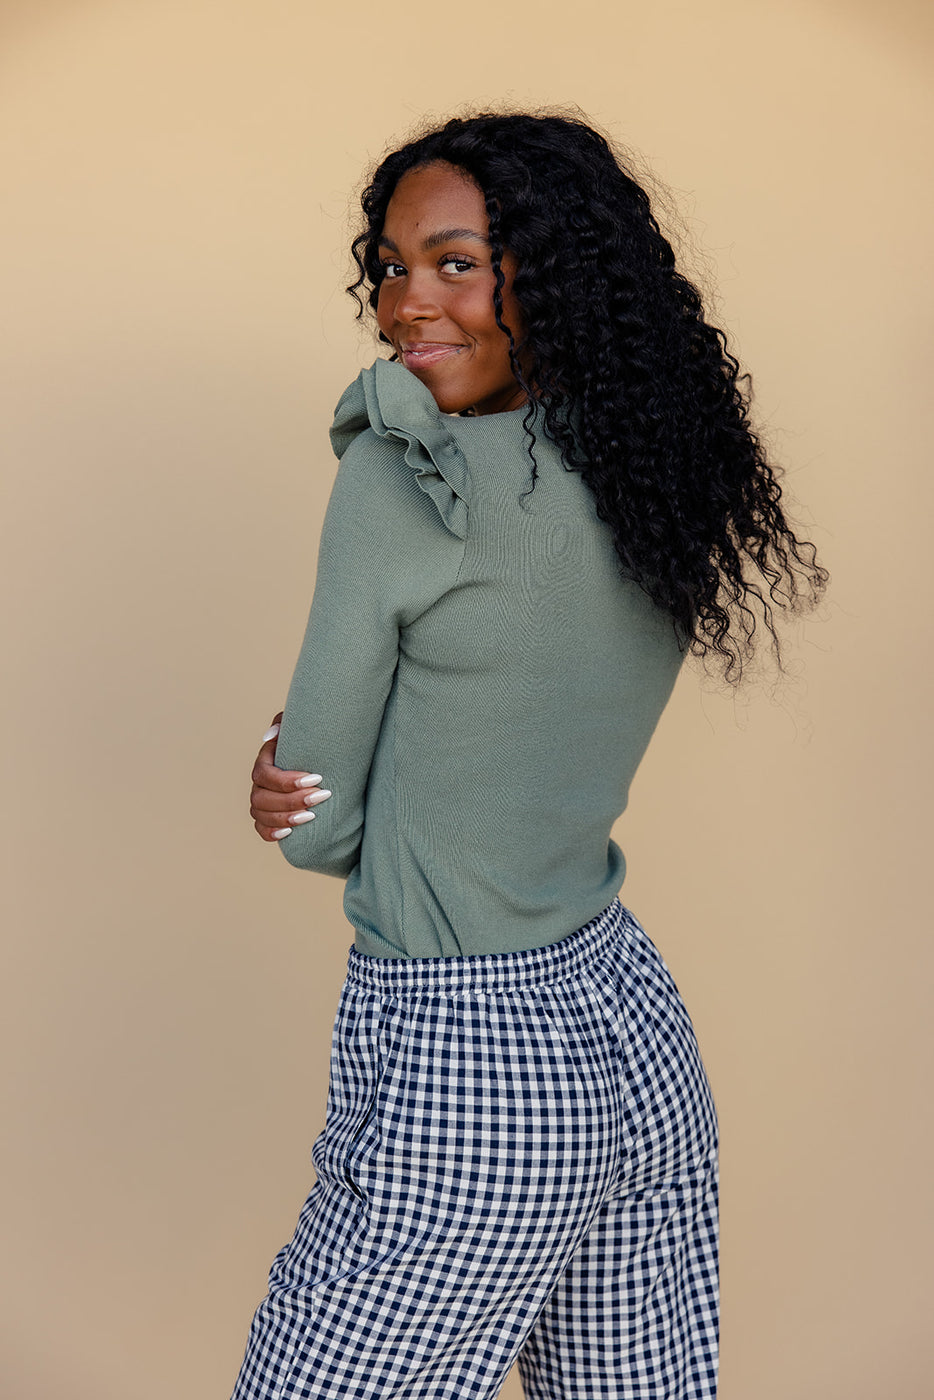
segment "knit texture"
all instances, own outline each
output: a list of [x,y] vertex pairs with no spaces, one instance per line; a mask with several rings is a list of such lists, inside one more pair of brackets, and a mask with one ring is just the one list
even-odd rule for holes
[[379,957],[432,957],[508,952],[556,943],[606,909],[622,885],[626,864],[609,830],[626,805],[630,783],[675,682],[682,656],[671,620],[633,583],[620,577],[610,529],[597,519],[593,495],[537,424],[535,490],[523,410],[472,418],[442,415],[426,387],[400,365],[379,360],[350,386],[338,405],[331,437],[340,463],[322,532],[317,581],[308,625],[287,701],[276,753],[280,767],[318,771],[334,795],[279,845],[287,860],[299,867],[347,877],[344,902],[358,951]]

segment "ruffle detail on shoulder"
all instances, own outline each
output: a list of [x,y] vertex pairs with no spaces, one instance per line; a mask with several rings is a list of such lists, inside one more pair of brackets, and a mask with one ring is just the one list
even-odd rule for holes
[[369,368],[364,369],[339,400],[330,433],[333,449],[339,459],[360,433],[371,427],[380,437],[394,438],[405,444],[404,459],[415,470],[418,486],[431,497],[447,529],[458,538],[466,539],[469,501],[469,475],[467,463],[429,390],[401,365],[395,362],[379,360]]

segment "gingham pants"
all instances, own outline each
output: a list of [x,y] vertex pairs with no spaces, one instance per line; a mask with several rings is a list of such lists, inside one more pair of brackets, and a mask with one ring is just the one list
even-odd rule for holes
[[516,1356],[529,1400],[711,1400],[716,1394],[717,1288],[717,1120],[690,1020],[664,962],[632,915],[617,902],[563,942],[542,949],[465,958],[379,959],[352,953],[335,1026],[327,1123],[312,1152],[317,1178],[291,1241],[273,1261],[268,1294],[256,1313],[233,1400],[351,1397],[364,1400],[484,1400],[497,1395]]

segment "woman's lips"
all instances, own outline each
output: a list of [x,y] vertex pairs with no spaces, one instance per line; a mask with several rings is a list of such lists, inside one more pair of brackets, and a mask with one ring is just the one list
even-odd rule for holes
[[430,367],[449,357],[459,354],[464,347],[460,345],[448,343],[433,343],[427,342],[402,347],[400,352],[403,364],[408,370],[416,370]]

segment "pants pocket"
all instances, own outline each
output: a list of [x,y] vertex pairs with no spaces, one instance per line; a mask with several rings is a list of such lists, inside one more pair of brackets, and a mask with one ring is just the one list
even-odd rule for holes
[[376,1117],[380,1084],[382,1080],[382,1069],[378,1073],[371,1098],[358,1122],[352,1131],[347,1144],[347,1160],[344,1175],[346,1183],[355,1196],[361,1199],[365,1198],[354,1175],[353,1159],[355,1151]]
[[386,1050],[387,1017],[381,999],[360,992],[345,984],[338,1009],[332,1041],[326,1124],[312,1150],[312,1159],[319,1181],[350,1191],[355,1197],[362,1198],[363,1192],[353,1168],[353,1161],[374,1129]]

